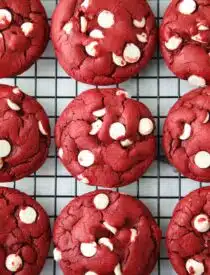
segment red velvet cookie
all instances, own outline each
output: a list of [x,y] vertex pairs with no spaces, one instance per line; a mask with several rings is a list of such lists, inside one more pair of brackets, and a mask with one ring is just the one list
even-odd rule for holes
[[172,164],[186,177],[199,181],[210,182],[210,103],[210,87],[207,87],[194,90],[187,94],[177,101],[177,102],[171,109],[165,122],[163,133],[163,145],[167,157]]
[[190,84],[197,86],[203,86],[210,84],[210,16],[209,18],[210,10],[210,1],[194,0],[172,0],[164,16],[163,22],[160,29],[160,40],[162,53],[166,63],[172,72],[179,78],[188,80]]
[[0,3],[0,77],[8,77],[23,73],[26,70],[38,59],[43,52],[47,44],[49,36],[49,28],[46,14],[40,0],[21,0],[21,2],[16,0],[2,0]]
[[0,274],[5,275],[17,274],[24,275],[39,275],[47,257],[50,245],[50,228],[49,219],[43,208],[37,202],[27,195],[16,190],[7,188],[0,188],[0,263]]
[[76,80],[91,84],[100,85],[106,85],[123,82],[138,73],[148,62],[154,53],[156,41],[156,29],[154,16],[147,2],[143,0],[108,0],[104,1],[100,0],[63,0],[58,3],[52,19],[52,39],[59,62],[66,72]]
[[151,114],[147,107],[143,103],[128,98],[127,93],[123,90],[114,88],[110,89],[94,89],[84,92],[71,102],[63,112],[58,120],[55,131],[56,142],[58,149],[58,155],[65,166],[73,176],[87,184],[109,187],[114,187],[126,185],[138,179],[148,168],[156,156],[156,142],[154,134],[155,123]]
[[55,223],[53,236],[55,245],[54,254],[55,261],[59,261],[64,275],[109,275],[113,274],[118,275],[146,275],[151,273],[156,263],[160,246],[161,232],[151,214],[144,204],[130,196],[115,192],[104,190],[89,193],[75,199],[64,208]]
[[175,209],[169,225],[166,237],[169,256],[176,272],[180,275],[185,275],[189,274],[194,275],[205,275],[210,274],[209,243],[210,225],[210,187],[198,189],[189,194],[179,202]]
[[33,98],[25,94],[16,87],[13,87],[5,85],[0,85],[0,161],[0,182],[4,182],[17,180],[29,175],[39,169],[44,162],[48,154],[48,150],[50,143],[50,127],[48,118],[41,105]]

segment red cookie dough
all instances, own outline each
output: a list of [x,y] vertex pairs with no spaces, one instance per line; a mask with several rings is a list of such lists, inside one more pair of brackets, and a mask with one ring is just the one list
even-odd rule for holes
[[16,87],[13,87],[5,85],[0,85],[0,182],[5,182],[17,180],[29,175],[39,169],[44,162],[48,154],[48,150],[50,143],[50,127],[48,118],[41,105],[33,98],[25,94]]
[[188,80],[191,85],[200,86],[210,85],[210,16],[209,18],[210,10],[210,1],[196,0],[172,0],[164,16],[160,31],[160,41],[162,53],[166,63],[171,71],[179,78]]
[[140,201],[130,196],[115,192],[104,190],[89,193],[75,199],[64,208],[55,223],[53,237],[55,246],[54,253],[55,260],[59,262],[64,275],[113,275],[147,275],[151,273],[157,261],[160,246],[161,232],[151,214],[144,204]]
[[46,14],[44,8],[39,0],[21,0],[21,2],[16,0],[1,0],[0,5],[0,78],[14,76],[22,73],[30,67],[42,54],[47,44],[49,36],[49,28]]
[[198,181],[209,182],[210,180],[210,107],[210,86],[205,88],[200,88],[192,91],[186,94],[180,99],[176,103],[171,109],[165,122],[163,132],[163,146],[168,159],[176,168],[180,172],[187,177]]
[[127,93],[123,90],[114,88],[110,89],[94,89],[84,92],[71,102],[63,112],[58,120],[55,131],[56,143],[59,149],[58,154],[61,160],[70,173],[79,180],[87,184],[108,187],[124,186],[138,179],[147,169],[150,166],[156,155],[156,140],[154,134],[155,124],[151,113],[143,103],[128,98]]
[[50,228],[49,219],[46,213],[39,203],[27,195],[14,189],[4,188],[0,188],[0,263],[0,274],[5,275],[10,275],[14,274],[23,275],[39,275],[47,257],[50,245]]
[[155,49],[156,41],[156,29],[154,16],[147,2],[143,0],[108,0],[104,1],[100,0],[63,0],[58,3],[52,18],[52,29],[51,36],[59,62],[66,72],[76,80],[95,85],[108,85],[122,82],[137,74],[151,59]]
[[167,246],[170,259],[173,266],[177,274],[182,275],[206,275],[210,274],[210,266],[209,249],[210,245],[209,241],[210,227],[210,187],[206,187],[204,188],[198,189],[192,192],[179,202],[175,209],[166,234]]

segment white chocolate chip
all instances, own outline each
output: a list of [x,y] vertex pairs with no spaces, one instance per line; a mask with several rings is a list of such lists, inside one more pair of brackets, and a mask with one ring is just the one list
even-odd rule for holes
[[91,129],[89,133],[91,135],[96,135],[99,131],[101,128],[103,124],[103,122],[99,119],[97,120],[91,124]]
[[133,21],[133,25],[138,28],[144,28],[146,24],[146,20],[144,16],[140,21],[135,19]]
[[122,90],[117,90],[116,93],[117,96],[121,96],[122,95],[126,97],[127,98],[129,98],[129,95],[126,91]]
[[138,129],[140,134],[144,136],[147,135],[151,134],[153,132],[154,128],[154,126],[152,120],[148,118],[144,118],[140,119],[139,125],[139,129]]
[[6,157],[10,154],[11,150],[11,146],[9,142],[6,140],[0,140],[0,158]]
[[92,165],[93,164],[95,159],[94,155],[91,151],[87,150],[83,150],[79,152],[78,157],[78,161],[80,165],[84,167],[88,167]]
[[112,58],[114,63],[118,66],[122,67],[126,66],[127,62],[124,60],[122,56],[119,56],[114,53],[112,53]]
[[44,128],[41,121],[38,121],[38,125],[40,132],[44,135],[48,135],[48,134]]
[[203,43],[207,43],[206,42],[202,40],[202,38],[200,34],[195,34],[197,35],[191,36],[191,39],[197,42]]
[[115,275],[121,275],[124,273],[122,273],[120,264],[118,263],[114,270]]
[[61,251],[56,248],[53,250],[54,260],[58,262],[59,261],[62,259],[62,255]]
[[63,30],[66,34],[70,34],[73,27],[73,23],[72,22],[68,22],[64,25]]
[[11,91],[15,94],[20,94],[22,92],[18,89],[20,88],[15,87],[17,88],[15,88]]
[[133,144],[133,141],[129,139],[126,139],[121,141],[120,142],[123,147],[128,147]]
[[91,56],[95,57],[97,52],[95,47],[98,45],[98,42],[94,41],[90,43],[86,46],[85,45],[85,49],[88,55]]
[[5,264],[7,269],[8,270],[12,272],[15,272],[19,270],[23,263],[23,262],[20,256],[15,254],[11,254],[7,256]]
[[89,271],[84,274],[86,275],[98,275],[98,274],[92,271]]
[[209,231],[210,227],[210,222],[208,216],[204,214],[199,214],[201,215],[196,216],[194,220],[194,225],[195,229],[199,232],[204,233],[208,231]]
[[58,151],[58,155],[62,160],[63,156],[64,153],[62,148],[59,148]]
[[30,22],[26,22],[22,24],[21,27],[22,32],[26,35],[24,36],[27,36],[32,32],[33,28],[33,24]]
[[111,125],[109,129],[109,134],[112,139],[117,140],[120,138],[125,136],[126,132],[125,126],[122,123],[116,122],[112,124]]
[[190,137],[191,133],[191,125],[187,123],[185,123],[184,126],[183,131],[179,138],[182,140],[186,140]]
[[205,169],[209,167],[210,165],[210,154],[208,152],[204,151],[202,151],[198,152],[195,156],[194,161],[197,166],[202,169]]
[[97,21],[100,27],[101,26],[103,28],[109,28],[113,26],[115,22],[114,15],[114,14],[109,11],[105,10],[101,12],[100,13],[98,17]]
[[113,249],[113,244],[111,242],[109,238],[108,238],[102,237],[104,238],[100,238],[98,242],[101,246],[102,244],[110,249],[110,251],[113,251],[114,247]]
[[103,222],[103,224],[108,230],[114,234],[118,233],[117,232],[117,228],[116,228],[112,226],[107,222]]
[[203,263],[201,263],[197,261],[196,261],[193,259],[188,259],[186,263],[186,270],[187,270],[189,274],[198,275],[202,275],[204,272],[204,267]]
[[10,109],[14,110],[15,111],[19,111],[21,108],[15,103],[11,100],[9,99],[7,99],[7,103]]
[[136,35],[138,40],[142,43],[147,43],[148,42],[147,38],[147,34],[144,32],[140,34],[138,34]]
[[90,1],[88,0],[84,0],[82,4],[81,3],[81,7],[85,8],[86,9],[89,7],[90,3]]
[[141,56],[141,52],[139,48],[134,44],[132,43],[127,43],[123,53],[124,60],[129,63],[135,63],[139,60]]
[[90,37],[95,38],[101,39],[105,37],[104,36],[101,30],[95,29],[93,30],[89,33],[89,35]]
[[103,117],[106,113],[106,108],[102,108],[104,109],[100,109],[93,112],[92,114],[97,117]]
[[89,180],[81,174],[77,176],[77,179],[81,182],[85,184],[88,184],[89,182]]
[[11,12],[6,9],[0,9],[0,24],[3,25],[7,26],[11,23],[12,19],[12,15]]
[[186,15],[193,14],[191,13],[195,12],[196,8],[196,2],[193,0],[182,0],[178,7],[179,12]]
[[182,42],[182,38],[177,36],[172,36],[172,38],[171,36],[167,42],[165,42],[165,46],[167,49],[172,51],[178,49],[178,48]]
[[205,125],[209,120],[210,116],[208,111],[206,117],[203,122]]
[[202,87],[206,86],[206,82],[204,78],[194,75],[191,75],[188,79],[189,84],[195,86]]
[[80,28],[82,33],[85,33],[87,29],[87,25],[88,25],[86,18],[83,16],[81,16],[80,19]]
[[135,229],[130,229],[131,233],[130,241],[133,242],[134,242],[137,236],[137,230]]
[[106,194],[100,193],[101,194],[97,194],[94,198],[93,202],[96,208],[97,209],[102,210],[106,209],[109,204],[109,198]]
[[209,30],[209,27],[205,25],[198,23],[197,26],[198,26],[198,30],[202,31]]
[[26,209],[21,209],[19,213],[19,217],[21,221],[22,222],[26,224],[32,224],[36,221],[37,215],[37,214],[34,208],[27,206],[29,207],[24,208]]
[[97,246],[96,242],[91,242],[93,243],[81,243],[80,250],[83,256],[88,257],[92,257],[96,254],[97,250]]

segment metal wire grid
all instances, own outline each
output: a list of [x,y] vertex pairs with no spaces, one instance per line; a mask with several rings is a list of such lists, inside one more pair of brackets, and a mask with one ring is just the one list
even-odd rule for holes
[[[52,131],[50,152],[47,160],[43,167],[33,175],[19,181],[7,184],[1,184],[1,186],[7,186],[16,188],[32,196],[41,203],[48,213],[52,224],[62,208],[74,197],[96,189],[96,188],[79,183],[73,178],[72,178],[60,163],[56,156],[56,151],[54,143],[54,135],[53,131],[56,119],[67,104],[76,96],[81,92],[91,87],[90,85],[86,85],[75,81],[67,76],[56,61],[51,43],[49,43],[48,47],[43,55],[28,71],[21,75],[14,78],[1,79],[1,83],[19,86],[24,92],[36,97],[39,102],[43,105],[49,116]],[[184,81],[180,81],[167,69],[157,48],[157,52],[147,68],[139,75],[126,82],[119,85],[120,87],[125,88],[134,99],[140,100],[149,106],[156,120],[157,125],[158,149],[158,154],[157,159],[141,180],[128,186],[116,189],[129,194],[143,201],[150,209],[163,231],[164,235],[174,207],[180,198],[192,190],[207,184],[192,181],[181,176],[165,161],[161,146],[161,135],[163,122],[169,109],[176,101],[180,96],[192,88]],[[175,274],[168,260],[165,247],[165,238],[163,235],[161,253],[157,266],[152,275],[170,275]],[[170,0],[151,0],[149,2],[156,16],[157,24],[161,22],[164,11]],[[62,275],[58,265],[53,261],[52,248],[41,275]],[[57,3],[57,0],[42,0],[47,12],[50,22],[52,13]]]

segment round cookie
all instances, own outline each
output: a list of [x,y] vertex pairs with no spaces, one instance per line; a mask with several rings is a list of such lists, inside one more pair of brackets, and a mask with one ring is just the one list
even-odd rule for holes
[[39,169],[46,159],[50,142],[50,129],[48,117],[40,104],[33,98],[25,94],[18,88],[5,85],[0,85],[0,164],[0,182],[5,182],[17,180],[29,175]]
[[176,168],[180,172],[187,177],[199,181],[210,182],[210,103],[210,87],[205,88],[200,88],[192,91],[186,94],[180,99],[176,103],[171,109],[165,122],[163,130],[163,146],[168,159]]
[[166,10],[160,30],[160,42],[162,54],[170,70],[179,78],[188,80],[191,85],[199,86],[202,87],[210,84],[210,16],[209,18],[210,8],[210,1],[192,0],[175,0],[171,1],[167,10]]
[[124,274],[141,275],[150,274],[156,263],[159,252],[161,236],[161,232],[151,214],[144,204],[140,201],[135,199],[130,196],[115,192],[104,190],[89,193],[75,199],[68,204],[62,211],[55,223],[53,237],[55,246],[54,253],[55,260],[59,262],[64,275],[70,274],[75,275],[102,275],[111,274],[120,275]]
[[39,203],[27,195],[14,189],[0,187],[0,221],[1,219],[0,228],[0,272],[2,275],[19,274],[27,274],[36,275],[40,273],[47,257],[50,245],[50,235],[51,237],[49,219],[46,213]]
[[170,260],[177,274],[184,275],[190,274],[195,275],[209,274],[210,267],[209,250],[210,209],[210,187],[205,187],[194,191],[189,194],[178,203],[175,209],[167,231],[166,237],[168,252]]
[[105,1],[91,0],[63,0],[58,3],[52,18],[52,28],[51,35],[57,57],[61,65],[68,74],[77,80],[83,82],[96,85],[108,85],[122,82],[137,74],[148,62],[151,59],[155,49],[156,41],[156,29],[154,16],[147,2],[143,0],[135,0],[131,1],[125,0],[118,0],[114,1],[110,0]]
[[14,76],[22,73],[30,67],[41,55],[44,51],[49,38],[49,28],[46,14],[44,8],[39,0],[21,0],[21,6],[19,1],[13,0],[1,1],[0,6],[0,78]]
[[138,179],[148,168],[156,156],[156,139],[154,135],[155,124],[151,113],[143,103],[128,98],[128,94],[123,90],[114,88],[110,89],[93,89],[82,93],[68,105],[61,115],[56,124],[55,133],[56,142],[58,149],[58,154],[64,165],[74,177],[87,184],[108,187],[124,186]]

